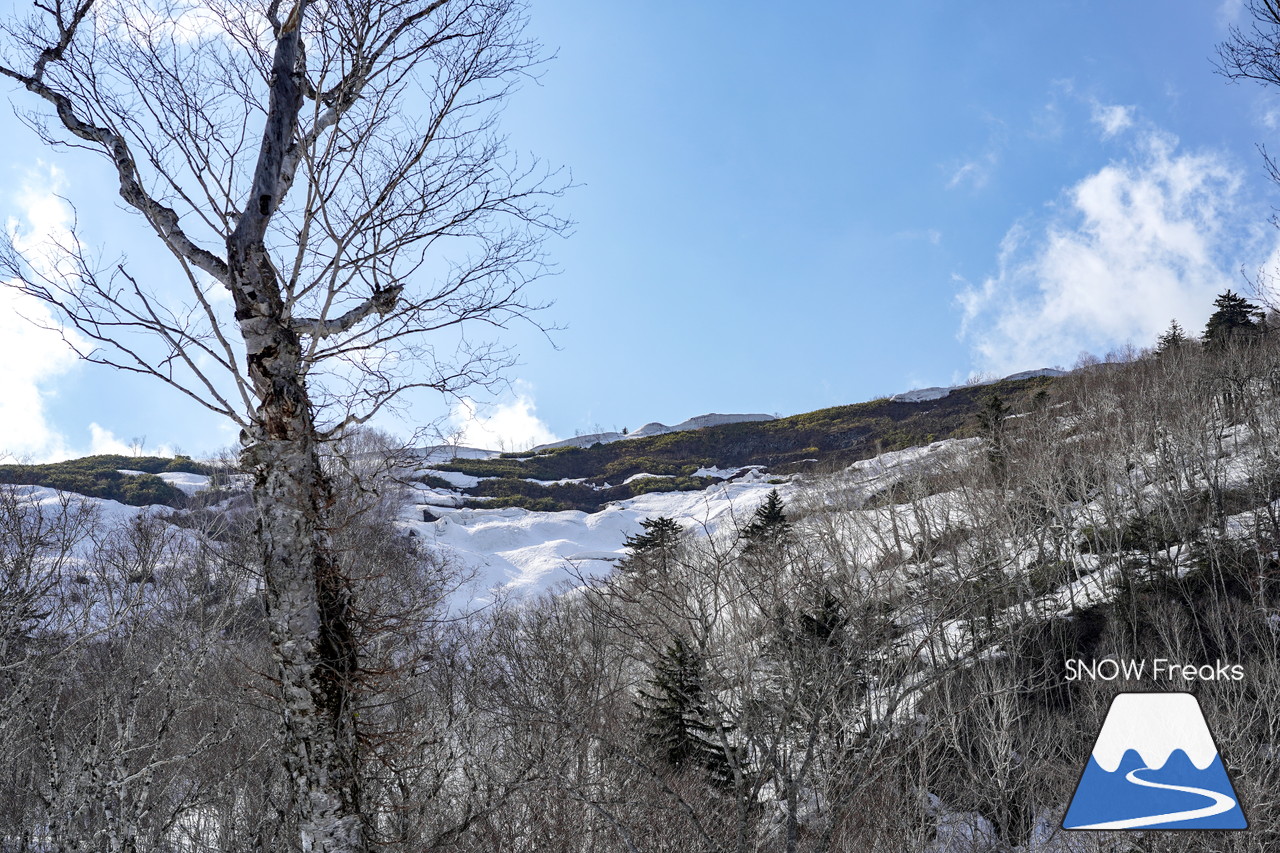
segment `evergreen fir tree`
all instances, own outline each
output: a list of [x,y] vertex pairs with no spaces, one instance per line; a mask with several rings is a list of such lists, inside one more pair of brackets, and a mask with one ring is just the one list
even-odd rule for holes
[[627,536],[623,544],[635,553],[641,553],[674,548],[678,542],[681,531],[679,524],[673,518],[661,516],[655,518],[645,519],[640,522],[644,532],[638,534]]
[[998,394],[992,394],[987,399],[983,407],[978,414],[980,425],[984,433],[989,437],[997,435],[1003,431],[1003,423],[1011,409]]
[[619,565],[625,569],[633,569],[637,567],[652,567],[665,571],[669,569],[681,534],[681,528],[673,518],[659,516],[651,519],[645,519],[640,522],[643,532],[625,537],[624,546],[630,549],[632,553]]
[[1253,335],[1260,331],[1264,313],[1245,298],[1228,289],[1214,300],[1215,311],[1209,318],[1203,337],[1204,345],[1209,348],[1221,348],[1231,340],[1236,340]]
[[1004,422],[1011,409],[998,394],[992,394],[978,414],[981,431],[988,440],[988,458],[994,472],[998,475],[1003,474],[1007,460],[1007,452]]
[[722,788],[731,786],[733,781],[732,767],[724,745],[717,742],[721,737],[707,704],[703,680],[704,663],[701,655],[679,636],[653,666],[654,676],[649,682],[649,690],[642,690],[637,705],[644,734],[666,764],[677,770],[701,769],[712,784]]
[[776,489],[773,489],[761,506],[756,509],[751,522],[743,529],[742,534],[748,542],[748,548],[766,545],[778,545],[788,543],[791,537],[792,528],[784,509],[785,505]]
[[1190,341],[1176,319],[1171,321],[1169,328],[1157,339],[1156,350],[1157,356],[1164,356],[1176,352]]

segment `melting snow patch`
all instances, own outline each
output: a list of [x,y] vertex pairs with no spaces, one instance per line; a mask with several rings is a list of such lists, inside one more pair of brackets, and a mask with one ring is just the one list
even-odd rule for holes
[[429,465],[453,461],[459,459],[489,459],[500,455],[499,451],[461,446],[445,445],[438,445],[421,448],[417,448],[407,452],[420,463]]
[[622,484],[625,485],[637,480],[646,479],[654,479],[671,478],[675,475],[661,474],[653,474],[642,472],[630,476],[624,480]]
[[661,516],[673,518],[697,535],[713,532],[723,525],[743,525],[774,486],[737,480],[694,492],[654,492],[614,503],[592,515],[578,511],[535,512],[517,508],[487,509],[432,506],[428,509],[439,520],[423,521],[424,495],[421,490],[403,510],[400,523],[460,568],[474,575],[471,592],[479,603],[498,593],[523,598],[567,583],[576,584],[584,576],[602,576],[612,571],[612,562],[626,555],[625,538],[642,531],[640,521]]
[[524,481],[543,486],[552,486],[582,484],[586,482],[587,478],[563,478],[556,480],[543,480],[535,478],[523,478]]
[[166,472],[158,475],[164,481],[187,495],[192,495],[210,487],[210,476],[184,472]]
[[720,479],[728,479],[739,472],[742,468],[736,468],[722,469],[717,466],[699,468],[692,476],[697,477],[704,477]]
[[468,488],[473,487],[479,483],[481,478],[458,472],[446,471],[442,471],[431,469],[426,469],[423,473],[442,479],[448,482],[456,488]]
[[946,397],[951,393],[952,388],[932,387],[928,388],[918,389],[894,395],[889,399],[893,402],[921,402],[939,399]]

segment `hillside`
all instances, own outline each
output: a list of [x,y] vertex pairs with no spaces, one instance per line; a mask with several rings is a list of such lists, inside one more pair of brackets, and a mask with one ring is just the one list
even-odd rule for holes
[[[586,835],[601,853],[768,850],[942,853],[1078,853],[1095,850],[1269,850],[1280,836],[1280,814],[1269,802],[1280,773],[1275,746],[1280,696],[1280,385],[1280,342],[1258,341],[1220,353],[1193,347],[1060,377],[1033,377],[793,416],[522,456],[415,464],[393,477],[367,453],[336,467],[335,547],[360,609],[361,729],[372,745],[368,790],[411,839],[421,824],[453,826],[454,837],[415,845],[449,852],[565,850]],[[154,777],[149,801],[165,821],[137,824],[154,849],[173,848],[191,825],[211,838],[270,823],[278,782],[260,745],[276,719],[254,698],[270,692],[268,635],[246,501],[228,488],[181,508],[133,508],[33,485],[0,490],[0,527],[14,544],[13,607],[0,613],[15,661],[0,730],[16,749],[3,834],[57,819],[46,763],[64,777],[87,765],[104,767],[102,786],[59,790],[90,828],[103,823],[101,787]],[[1121,833],[1099,845],[1059,827],[1111,701],[1120,691],[1186,691],[1196,694],[1250,826],[1248,833]],[[611,497],[604,506],[546,512],[482,501],[475,493],[572,463],[582,482],[528,485]],[[108,458],[80,466],[136,478],[144,467],[176,479],[167,461]],[[605,470],[623,472],[667,463],[679,475],[614,483]],[[1086,676],[1101,660],[1115,662],[1116,677]],[[886,448],[923,431],[929,443]],[[75,713],[58,713],[64,696],[76,696]],[[685,478],[698,489],[658,491]]]
[[[1015,412],[1024,412],[1051,399],[1055,377],[1039,375],[987,384],[957,387],[941,397],[918,401],[887,398],[781,418],[716,425],[697,429],[593,444],[507,454],[487,459],[464,459],[432,465],[434,470],[488,479],[460,489],[466,496],[497,498],[500,506],[521,506],[538,509],[598,509],[611,502],[653,491],[702,489],[719,479],[712,471],[729,472],[756,465],[775,476],[836,470],[876,455],[953,438],[973,437],[979,433],[978,414],[994,394]],[[663,482],[643,477],[676,478]]]
[[[932,445],[886,452],[827,473],[752,473],[692,495],[654,494],[623,500],[594,515],[436,507],[440,520],[423,523],[407,511],[400,522],[460,562],[483,551],[516,567],[504,589],[524,602],[522,616],[503,641],[502,666],[540,671],[542,659],[558,661],[518,713],[550,714],[543,743],[564,763],[582,758],[559,738],[626,739],[630,750],[580,782],[553,783],[526,802],[610,789],[621,826],[650,839],[652,814],[677,798],[690,808],[660,836],[675,844],[709,825],[748,832],[766,849],[852,849],[930,851],[1227,850],[1265,849],[1280,825],[1266,796],[1280,773],[1272,737],[1280,672],[1274,637],[1280,606],[1277,511],[1280,495],[1280,412],[1269,375],[1280,354],[1260,349],[1217,355],[1196,349],[1064,377],[1031,389],[995,423],[978,423],[988,394],[967,398],[969,425]],[[1159,837],[1128,833],[1097,849],[1059,826],[1111,698],[1121,690],[1190,690],[1199,696],[1251,823],[1250,833]],[[689,741],[703,763],[681,769],[642,734],[666,707],[723,736]],[[608,548],[630,527],[633,543],[645,517],[670,516],[685,529],[679,543]],[[790,530],[772,540],[756,532],[762,504],[776,485]],[[1146,669],[1115,679],[1080,677],[1080,664],[1128,660]],[[530,595],[558,578],[578,595],[537,601]],[[879,409],[879,402],[834,410],[820,424]],[[690,687],[661,688],[676,678],[695,680],[700,701],[680,704]],[[762,810],[723,818],[735,796]],[[926,418],[951,393],[904,410]],[[568,687],[556,674],[570,671],[586,681]],[[789,770],[808,755],[818,756],[803,774]],[[636,760],[667,771],[633,774]],[[607,689],[624,672],[621,697]],[[827,847],[830,832],[845,846]]]
[[29,465],[15,464],[0,465],[0,484],[43,486],[96,498],[114,500],[132,506],[163,505],[176,508],[187,505],[187,491],[180,486],[192,481],[179,475],[206,477],[214,472],[213,466],[182,456],[174,458],[114,455],[108,454],[80,458],[61,462]]

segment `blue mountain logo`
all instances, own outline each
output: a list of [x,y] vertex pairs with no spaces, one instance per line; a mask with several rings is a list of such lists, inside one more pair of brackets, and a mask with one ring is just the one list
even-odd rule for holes
[[1063,822],[1066,830],[1192,829],[1197,830],[1242,830],[1248,825],[1196,697],[1187,693],[1123,693],[1114,698]]

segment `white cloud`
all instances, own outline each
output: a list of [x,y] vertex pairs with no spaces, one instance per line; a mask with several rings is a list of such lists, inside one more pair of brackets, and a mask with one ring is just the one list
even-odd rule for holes
[[[71,371],[79,360],[62,335],[79,347],[88,348],[85,341],[70,330],[58,331],[58,319],[47,304],[0,282],[0,376],[0,458],[39,462],[106,453],[133,454],[135,448],[95,422],[88,425],[90,446],[87,452],[78,441],[76,446],[50,421],[45,402],[56,393],[57,381]],[[40,163],[26,175],[12,202],[17,214],[4,223],[14,246],[41,275],[55,277],[62,266],[63,247],[74,247],[76,238],[71,230],[72,212],[60,196],[66,177],[56,166]],[[153,455],[173,455],[170,448],[163,446],[145,450]]]
[[[0,372],[0,455],[35,460],[66,458],[67,442],[49,421],[44,404],[56,379],[71,370],[77,360],[55,328],[58,323],[46,304],[7,286],[0,286],[0,363],[5,366]],[[6,229],[17,249],[42,268],[53,268],[56,243],[66,244],[73,239],[70,231],[71,213],[58,194],[64,182],[61,171],[44,163],[29,173],[13,199],[20,216],[7,219]]]
[[971,183],[974,188],[980,188],[985,185],[990,176],[990,165],[983,161],[970,161],[961,165],[952,175],[947,184],[948,189],[954,189],[967,182]]
[[0,363],[5,366],[0,372],[0,456],[44,460],[65,454],[65,439],[50,425],[45,408],[48,384],[72,368],[76,360],[56,332],[34,324],[51,325],[54,321],[48,310],[38,302],[7,287],[0,287]]
[[929,228],[927,229],[910,229],[897,232],[892,236],[896,239],[906,241],[924,241],[932,245],[936,246],[941,244],[943,236],[941,231],[935,228]]
[[515,400],[481,408],[474,400],[466,397],[452,407],[449,418],[450,426],[458,437],[457,442],[464,446],[502,450],[518,450],[559,440],[545,423],[536,416],[536,407],[528,385],[518,382]]
[[110,454],[173,457],[174,449],[167,445],[152,447],[147,446],[145,436],[132,438],[127,442],[120,439],[110,430],[93,421],[89,426],[91,441],[89,453],[93,455]]
[[119,439],[109,430],[93,421],[89,426],[91,437],[91,454],[95,455],[106,454],[118,454],[129,455],[132,451],[132,447]]
[[[162,42],[170,39],[180,45],[188,45],[203,39],[225,36],[229,26],[216,11],[198,2],[154,2],[150,0],[107,0],[97,3],[93,20],[99,39],[138,42],[145,38]],[[267,23],[264,18],[260,23],[265,27]]]
[[988,139],[982,152],[954,167],[947,183],[947,189],[956,189],[967,184],[974,190],[979,190],[986,186],[1000,164],[1001,156],[1007,141],[1007,129],[1004,123],[995,117],[987,115],[985,119],[989,129]]
[[947,189],[956,189],[968,184],[972,190],[979,190],[985,187],[989,182],[1000,162],[1000,151],[994,142],[983,154],[976,158],[963,163],[955,169],[947,183]]
[[1091,120],[1101,128],[1104,139],[1112,137],[1133,126],[1134,122],[1134,107],[1122,105],[1107,105],[1095,100],[1091,104]]
[[967,285],[958,298],[964,314],[961,336],[971,342],[979,368],[1003,373],[1055,364],[1072,364],[1083,349],[1101,353],[1123,344],[1149,345],[1173,317],[1192,330],[1204,320],[1216,292],[1240,285],[1238,273],[1243,254],[1258,254],[1261,231],[1255,229],[1243,235],[1233,228],[1254,213],[1242,211],[1242,174],[1213,152],[1180,152],[1176,138],[1154,131],[1145,133],[1127,162],[1111,163],[1067,190],[1062,204],[1044,225],[1017,224],[1007,233],[1000,247],[997,273],[978,286]]
[[1275,130],[1280,128],[1280,104],[1274,103],[1269,101],[1262,104],[1256,109],[1255,117],[1258,123],[1270,130]]

